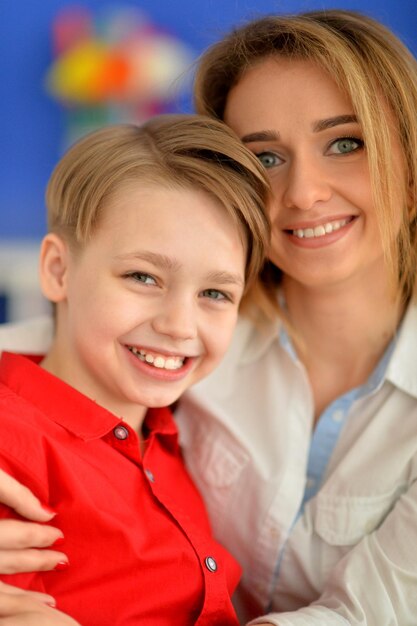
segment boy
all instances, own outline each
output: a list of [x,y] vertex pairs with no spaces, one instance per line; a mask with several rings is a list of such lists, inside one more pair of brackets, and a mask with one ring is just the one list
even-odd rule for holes
[[211,371],[221,359],[230,341],[245,287],[254,281],[261,266],[269,234],[266,213],[267,185],[258,162],[222,124],[199,116],[167,116],[152,120],[140,128],[129,126],[107,128],[92,134],[70,149],[55,169],[47,189],[49,230],[41,245],[40,270],[43,293],[55,306],[55,333],[50,351],[44,357],[30,358],[6,353],[0,363],[0,466],[28,486],[57,513],[56,524],[63,533],[67,558],[57,568],[64,571],[4,576],[3,580],[25,588],[49,593],[57,599],[58,607],[85,626],[146,625],[238,624],[229,598],[239,577],[239,566],[212,537],[202,501],[183,466],[172,416],[168,408],[189,387]]

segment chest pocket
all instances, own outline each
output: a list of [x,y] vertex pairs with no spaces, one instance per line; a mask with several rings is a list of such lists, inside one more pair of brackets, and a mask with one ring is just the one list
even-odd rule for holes
[[320,493],[314,502],[313,521],[315,531],[326,543],[336,546],[348,546],[355,545],[366,535],[371,533],[379,527],[394,506],[396,501],[407,488],[406,485],[397,487],[389,492],[375,496],[336,496]]

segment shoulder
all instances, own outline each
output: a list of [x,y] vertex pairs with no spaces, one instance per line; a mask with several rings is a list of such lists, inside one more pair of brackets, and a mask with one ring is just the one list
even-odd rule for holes
[[243,366],[262,361],[271,351],[275,351],[280,347],[279,336],[281,323],[278,318],[274,321],[269,321],[265,319],[256,320],[245,316],[241,316],[238,321],[232,340],[231,344],[220,367],[221,369],[223,365]]
[[180,437],[185,431],[185,422],[190,423],[195,427],[202,428],[205,420],[212,431],[214,421],[233,430],[240,429],[249,422],[257,423],[258,415],[263,415],[264,422],[276,418],[278,399],[281,406],[285,404],[284,398],[288,396],[287,389],[294,389],[294,377],[297,377],[297,368],[286,351],[281,345],[279,337],[279,319],[273,323],[259,326],[243,316],[239,321],[232,343],[223,360],[211,374],[195,385],[182,396],[175,414],[176,418],[180,425]]
[[0,469],[12,475],[17,480],[25,485],[44,501],[48,500],[48,490],[49,459],[46,453],[44,429],[46,421],[37,410],[0,382]]
[[52,340],[53,330],[53,319],[49,316],[42,316],[19,322],[6,324],[0,324],[0,351],[10,351],[31,354],[44,353],[48,350]]

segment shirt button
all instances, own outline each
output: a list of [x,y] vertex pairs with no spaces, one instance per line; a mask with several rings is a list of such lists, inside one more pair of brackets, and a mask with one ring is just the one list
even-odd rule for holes
[[145,469],[145,473],[149,481],[153,483],[154,481],[155,483],[155,478],[151,470],[147,469]]
[[124,440],[128,438],[129,434],[129,433],[126,427],[122,426],[116,426],[113,431],[113,433],[116,438],[120,440]]
[[344,413],[343,411],[339,409],[340,410],[335,410],[332,415],[332,417],[333,421],[338,423],[342,421],[344,417]]
[[207,569],[211,572],[216,572],[218,567],[217,564],[216,560],[213,557],[209,556],[205,558],[205,565]]

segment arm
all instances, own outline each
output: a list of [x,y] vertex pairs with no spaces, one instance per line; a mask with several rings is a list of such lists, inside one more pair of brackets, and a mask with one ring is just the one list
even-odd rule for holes
[[[59,529],[44,524],[54,518],[54,513],[43,506],[29,490],[0,469],[0,501],[13,509],[22,516],[34,521],[35,523],[12,520],[0,520],[0,574],[54,569],[57,563],[66,559],[63,553],[36,548],[45,548],[63,537]],[[55,600],[47,594],[23,591],[17,588],[0,582],[0,626],[80,626],[75,620],[55,609]]]
[[327,585],[316,602],[295,612],[275,613],[251,622],[251,624],[265,624],[265,619],[278,626],[374,626],[414,624],[416,620],[417,607],[417,480],[398,500],[393,509],[378,529],[363,538],[336,566],[329,574]]
[[[11,574],[21,572],[42,571],[53,570],[59,562],[66,560],[64,553],[44,549],[63,537],[60,530],[52,526],[44,525],[54,517],[53,512],[43,506],[35,496],[25,487],[9,476],[4,471],[0,470],[0,503],[7,505],[21,516],[35,523],[13,520],[0,520],[0,574]],[[52,319],[48,316],[11,324],[0,324],[0,351],[5,350],[20,351],[34,353],[42,353],[47,350],[51,342],[53,330]]]
[[48,509],[43,507],[37,498],[24,486],[20,484],[5,472],[0,469],[0,502],[15,510],[18,514],[32,521],[31,522],[5,519],[0,521],[0,574],[11,574],[19,572],[25,572],[53,570],[58,563],[67,560],[63,552],[42,549],[48,546],[52,546],[56,541],[62,539],[62,532],[56,527],[44,524],[54,518],[54,513]]

